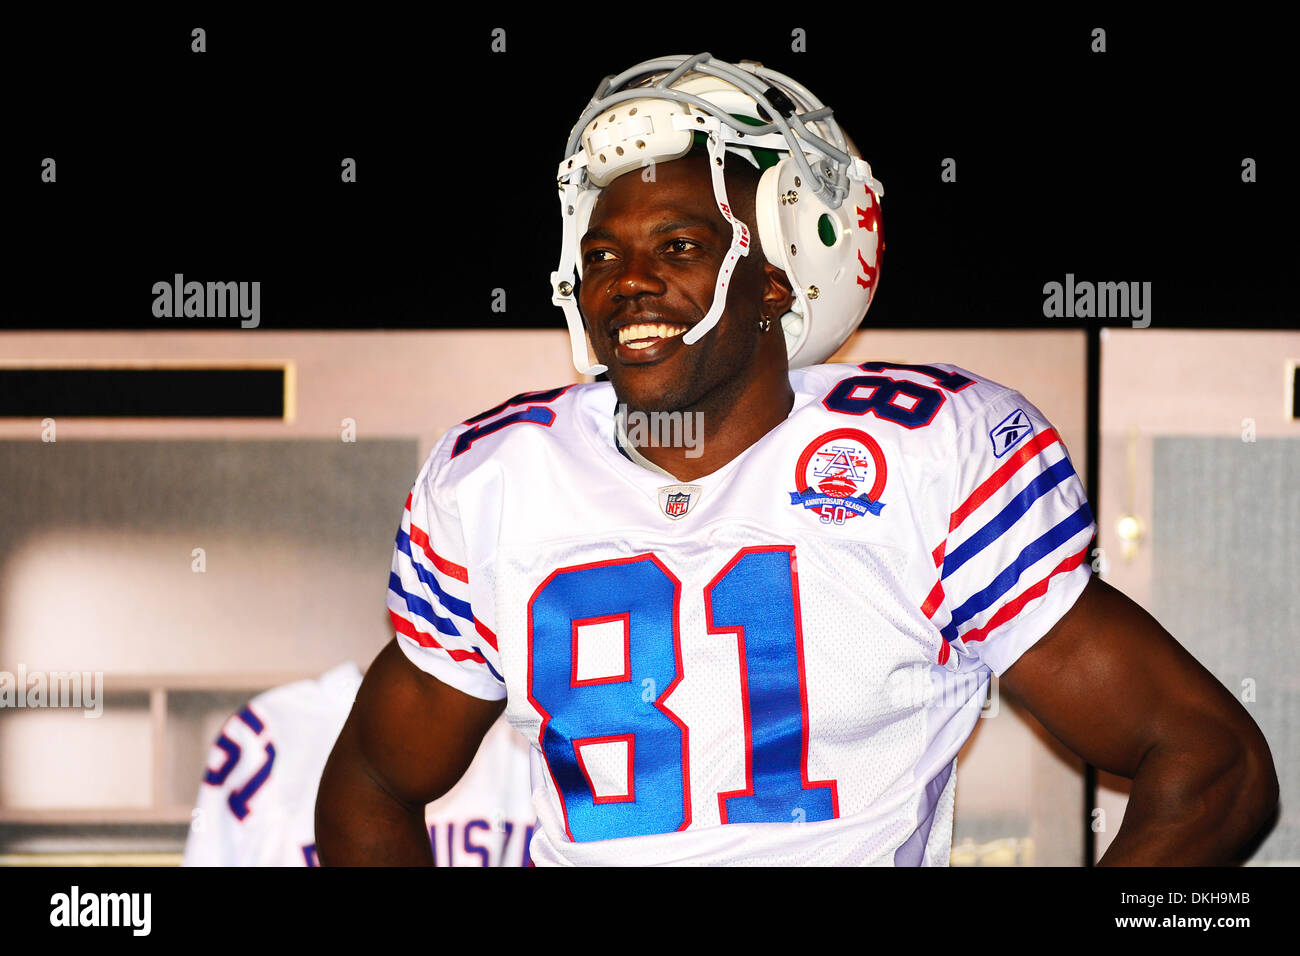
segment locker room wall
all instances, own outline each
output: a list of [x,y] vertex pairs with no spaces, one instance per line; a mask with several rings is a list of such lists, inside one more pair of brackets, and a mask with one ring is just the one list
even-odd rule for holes
[[[518,392],[575,380],[563,331],[546,332],[28,333],[0,335],[0,353],[8,363],[285,361],[294,367],[290,421],[59,420],[56,447],[43,444],[37,420],[0,420],[0,487],[26,489],[0,503],[0,666],[183,674],[200,680],[205,673],[318,674],[348,656],[364,665],[391,635],[381,602],[382,586],[401,503],[420,464],[443,429]],[[954,863],[1079,864],[1082,768],[1004,693],[959,756]],[[151,727],[139,696],[119,699],[98,722],[55,711],[10,714],[0,721],[0,825],[0,845],[37,831],[41,811],[133,807],[150,820]],[[854,336],[835,360],[949,361],[1019,389],[1059,428],[1079,472],[1084,472],[1084,338],[1080,332],[865,332]],[[231,704],[229,693],[215,709],[172,707],[164,746],[175,757],[163,786],[173,825],[196,787],[206,747]],[[208,571],[198,576],[189,569],[194,546],[207,549]],[[343,418],[356,421],[357,444],[339,441]],[[48,742],[59,733],[61,771],[50,764]],[[72,842],[29,841],[22,846],[81,846]],[[125,845],[159,846],[140,837]]]
[[[134,690],[109,696],[101,718],[89,720],[73,709],[6,710],[0,714],[0,851],[179,850],[210,742],[229,713],[259,689],[322,672],[348,658],[365,667],[392,634],[383,605],[384,584],[403,501],[431,445],[446,428],[518,392],[574,381],[564,332],[18,333],[0,335],[0,362],[10,365],[285,363],[291,392],[285,421],[59,418],[54,444],[44,443],[39,419],[0,419],[0,643],[0,671],[104,671],[109,691],[120,677]],[[150,686],[169,686],[163,721],[150,712]],[[192,551],[204,548],[206,571],[194,574]],[[356,442],[343,442],[343,419],[355,421]]]
[[[1300,593],[1295,569],[1300,563],[1300,423],[1290,419],[1288,377],[1292,363],[1300,358],[1300,333],[1120,329],[1103,331],[1102,356],[1099,543],[1106,557],[1105,579],[1151,612],[1169,632],[1241,700],[1253,680],[1254,700],[1242,700],[1270,742],[1280,783],[1282,815],[1276,828],[1255,852],[1252,863],[1300,863],[1300,775],[1286,757],[1299,749],[1300,666],[1295,663],[1294,647],[1300,634]],[[1097,804],[1105,813],[1104,829],[1097,832],[1097,856],[1105,852],[1121,823],[1129,789],[1128,781],[1101,773]],[[1127,513],[1140,519],[1143,533],[1128,553],[1118,533],[1119,518]]]
[[[328,669],[344,652],[360,653],[383,641],[382,603],[375,609],[404,497],[435,440],[447,427],[522,390],[575,381],[562,332],[496,332],[369,333],[15,334],[0,336],[0,351],[7,364],[285,361],[294,367],[293,417],[287,421],[65,419],[57,422],[57,442],[44,444],[38,420],[0,419],[0,466],[8,493],[0,503],[0,654],[34,667],[151,671]],[[326,639],[322,595],[343,596],[359,604],[340,621],[344,635]],[[194,547],[206,547],[208,568],[201,579],[189,569]],[[356,442],[342,441],[343,419],[356,422]],[[182,587],[199,580],[204,591]]]

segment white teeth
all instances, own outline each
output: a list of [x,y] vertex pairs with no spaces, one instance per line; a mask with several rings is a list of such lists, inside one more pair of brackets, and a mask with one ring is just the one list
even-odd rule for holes
[[687,330],[684,326],[660,324],[637,324],[624,327],[618,330],[618,341],[620,345],[627,345],[632,348],[646,348],[653,344],[653,340],[641,342],[637,340],[673,338],[682,334]]

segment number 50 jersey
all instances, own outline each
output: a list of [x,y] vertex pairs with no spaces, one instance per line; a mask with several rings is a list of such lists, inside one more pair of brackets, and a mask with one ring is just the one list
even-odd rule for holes
[[[947,865],[951,840],[956,755],[978,719],[990,672],[1000,674],[1059,620],[1087,584],[1094,519],[1060,436],[1020,393],[953,366],[867,363],[791,370],[795,401],[788,418],[720,470],[684,484],[628,460],[616,442],[614,391],[605,382],[520,395],[448,431],[415,480],[398,532],[387,601],[403,649],[417,666],[463,692],[486,699],[508,698],[506,717],[532,744],[533,799],[541,827],[531,847],[536,864],[820,864]],[[701,433],[682,415],[628,416],[627,429],[637,443],[675,440],[690,449]]]

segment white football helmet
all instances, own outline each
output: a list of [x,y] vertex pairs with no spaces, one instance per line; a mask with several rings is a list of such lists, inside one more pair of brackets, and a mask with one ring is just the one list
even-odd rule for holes
[[717,324],[725,307],[726,288],[738,260],[750,252],[750,226],[733,217],[726,196],[723,172],[728,151],[763,170],[755,201],[758,233],[766,260],[784,271],[793,287],[794,303],[781,320],[790,368],[823,362],[844,342],[864,317],[877,288],[882,248],[880,202],[884,190],[832,114],[809,90],[785,75],[752,62],[730,64],[703,54],[650,59],[602,82],[572,131],[557,175],[564,229],[559,268],[551,274],[552,302],[563,309],[571,338],[574,364],[581,374],[600,374],[606,367],[589,362],[588,346],[574,288],[581,266],[578,248],[601,188],[625,173],[685,156],[702,134],[712,163],[714,198],[722,215],[732,226],[732,244],[719,272],[711,309],[683,338],[686,345],[694,344]]

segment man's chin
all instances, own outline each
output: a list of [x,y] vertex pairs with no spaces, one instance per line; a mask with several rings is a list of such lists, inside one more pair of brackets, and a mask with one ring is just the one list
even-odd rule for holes
[[649,368],[641,367],[628,374],[628,369],[620,369],[618,374],[611,374],[610,379],[619,403],[629,410],[646,413],[677,411],[682,409],[682,396],[665,378],[651,374]]

